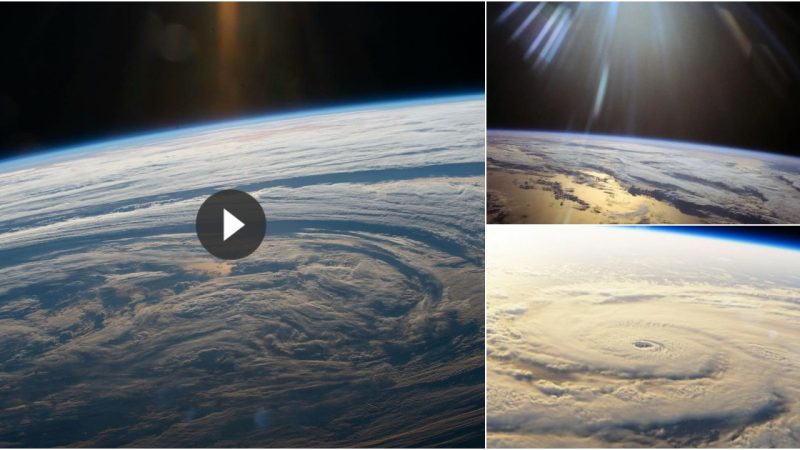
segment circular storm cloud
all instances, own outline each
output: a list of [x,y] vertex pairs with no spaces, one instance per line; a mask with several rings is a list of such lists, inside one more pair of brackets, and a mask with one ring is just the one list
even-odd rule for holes
[[[795,446],[800,422],[800,315],[800,280],[792,269],[800,265],[800,252],[745,243],[635,229],[538,227],[536,233],[502,229],[489,231],[487,238],[487,281],[490,294],[495,285],[507,294],[503,299],[489,295],[487,344],[488,360],[488,429],[490,446],[556,447],[561,446]],[[537,252],[514,252],[514,248],[537,248]]]

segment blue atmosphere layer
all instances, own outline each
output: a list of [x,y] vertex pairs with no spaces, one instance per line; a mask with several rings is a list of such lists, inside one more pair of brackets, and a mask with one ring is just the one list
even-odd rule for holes
[[4,160],[0,159],[0,171],[6,171],[23,167],[33,166],[42,161],[56,157],[60,158],[76,156],[83,152],[90,153],[99,147],[114,144],[129,143],[138,139],[167,138],[224,126],[236,126],[259,122],[271,121],[359,111],[363,110],[405,107],[473,100],[480,100],[484,98],[484,92],[470,92],[435,95],[427,97],[418,97],[399,100],[395,99],[387,99],[336,106],[277,112],[224,120],[219,120],[178,126],[167,129],[158,129],[127,134],[115,137],[91,140],[86,142],[62,146],[33,153],[16,156]]
[[800,227],[794,226],[773,226],[736,225],[732,226],[650,226],[646,227],[649,231],[673,233],[747,243],[757,245],[768,246],[800,251]]

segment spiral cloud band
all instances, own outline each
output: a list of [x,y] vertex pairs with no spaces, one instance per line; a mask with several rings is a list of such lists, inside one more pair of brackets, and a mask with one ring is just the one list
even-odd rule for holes
[[[104,143],[38,159],[0,164],[0,279],[0,446],[193,447],[482,446],[484,441],[483,148],[483,98],[471,96],[248,120]],[[206,253],[194,233],[195,214],[206,197],[221,189],[244,189],[260,202],[267,215],[267,237],[255,253],[239,261],[221,261]]]
[[795,269],[800,265],[800,252],[754,244],[638,229],[601,227],[537,227],[535,233],[529,228],[490,227],[487,233],[487,334],[488,370],[487,429],[490,446],[517,447],[667,446],[796,447],[800,442],[800,279]]

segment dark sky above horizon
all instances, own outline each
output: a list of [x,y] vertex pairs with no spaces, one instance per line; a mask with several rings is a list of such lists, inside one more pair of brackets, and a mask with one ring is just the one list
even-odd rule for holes
[[0,77],[0,158],[125,134],[264,113],[352,103],[432,95],[484,91],[484,6],[480,3],[395,4],[249,3],[135,3],[33,4],[0,4],[0,47],[4,61]]
[[525,3],[515,7],[508,3],[488,3],[487,16],[487,121],[490,128],[566,131],[629,135],[722,145],[800,155],[800,8],[790,4],[750,3],[675,3]]
[[722,239],[788,248],[800,251],[800,229],[796,226],[755,226],[749,225],[747,226],[649,226],[651,230],[695,235],[712,238]]

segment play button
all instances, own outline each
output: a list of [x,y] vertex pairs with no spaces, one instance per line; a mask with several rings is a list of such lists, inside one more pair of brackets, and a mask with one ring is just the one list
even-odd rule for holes
[[203,247],[210,253],[218,258],[230,260],[243,258],[251,254],[260,246],[266,231],[266,218],[260,204],[251,196],[243,192],[235,190],[223,190],[214,194],[204,201],[197,213],[196,222],[196,233]]
[[244,227],[244,223],[239,220],[232,214],[230,212],[223,208],[223,241],[225,241],[243,227]]

